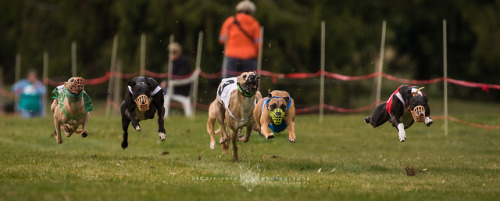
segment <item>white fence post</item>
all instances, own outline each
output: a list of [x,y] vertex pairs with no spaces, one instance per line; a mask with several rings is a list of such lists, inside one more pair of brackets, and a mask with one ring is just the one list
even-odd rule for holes
[[319,122],[321,123],[323,122],[324,108],[324,82],[325,58],[325,21],[322,21],[321,24],[321,51],[320,66],[321,70],[320,83],[319,112]]
[[386,27],[386,21],[384,20],[382,25],[381,44],[379,60],[378,66],[378,70],[377,83],[376,102],[380,101],[381,93],[382,77],[382,73],[384,57],[385,45]]
[[43,55],[43,64],[42,79],[42,83],[44,84],[46,91],[46,93],[43,97],[42,102],[42,110],[46,112],[45,113],[44,115],[46,115],[48,99],[47,94],[50,98],[50,90],[48,90],[48,78],[49,60],[49,54],[46,50]]
[[444,88],[444,135],[447,136],[448,134],[448,98],[447,93],[448,95],[447,84],[447,46],[446,21],[447,20],[443,19],[443,68],[444,78],[443,82]]
[[[198,37],[197,55],[196,58],[196,66],[195,71],[198,70],[202,71],[201,70],[201,59],[202,53],[203,37],[203,33],[204,32],[200,31]],[[196,116],[196,110],[199,82],[199,75],[195,80],[193,84],[192,99],[192,104],[193,118],[197,117]]]
[[118,35],[115,35],[113,40],[112,53],[111,59],[110,70],[111,76],[109,77],[108,84],[107,96],[106,107],[106,117],[109,117],[111,114],[112,94],[113,86],[113,79],[120,79],[112,75],[115,71],[116,67],[116,62],[118,43]]
[[72,41],[71,48],[71,56],[72,72],[72,77],[76,77],[77,75],[77,46],[76,41]]
[[145,72],[146,58],[146,36],[143,32],[141,35],[140,46],[140,76],[145,76]]

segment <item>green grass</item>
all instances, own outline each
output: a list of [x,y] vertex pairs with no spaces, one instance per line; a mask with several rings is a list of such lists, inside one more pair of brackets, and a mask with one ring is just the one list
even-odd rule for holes
[[[209,149],[209,137],[205,130],[206,113],[199,113],[194,121],[178,116],[166,120],[167,140],[161,144],[157,135],[155,121],[141,122],[143,130],[139,133],[130,128],[129,148],[121,150],[121,123],[118,117],[107,119],[97,112],[92,115],[89,125],[89,137],[83,138],[76,134],[69,138],[63,136],[64,144],[57,144],[52,136],[53,124],[51,118],[25,120],[15,117],[0,117],[0,200],[207,200],[460,200],[498,200],[500,196],[500,134],[498,130],[477,129],[450,122],[449,136],[443,136],[442,121],[437,121],[429,129],[420,123],[407,130],[407,142],[399,143],[397,131],[388,124],[374,129],[362,122],[364,115],[327,115],[323,124],[319,123],[316,115],[298,116],[296,120],[297,143],[289,143],[287,132],[278,134],[275,139],[267,140],[253,132],[249,143],[239,143],[240,163],[233,163],[231,155],[223,155],[219,145],[214,152]],[[495,109],[472,113],[456,113],[457,117],[480,123],[500,124],[499,105],[489,105]],[[259,181],[250,191],[240,178],[241,169],[259,173]],[[416,170],[416,176],[407,176],[404,169],[408,165]],[[468,107],[469,103],[453,105]],[[471,110],[478,111],[477,103]],[[284,182],[284,178],[297,180]]]

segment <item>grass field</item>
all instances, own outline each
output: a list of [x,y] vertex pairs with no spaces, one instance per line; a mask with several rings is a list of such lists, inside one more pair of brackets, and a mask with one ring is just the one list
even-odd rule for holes
[[[161,144],[157,135],[155,121],[141,122],[143,130],[139,133],[130,129],[129,148],[122,150],[120,146],[121,140],[120,118],[116,117],[108,119],[96,112],[89,122],[89,137],[83,138],[76,134],[70,138],[64,137],[64,144],[57,144],[52,136],[53,124],[51,118],[25,120],[15,117],[0,117],[0,200],[257,200],[500,200],[500,131],[473,128],[450,122],[450,131],[447,137],[443,136],[442,120],[428,128],[421,124],[415,125],[407,131],[408,140],[402,144],[398,140],[397,131],[388,124],[375,130],[361,121],[366,114],[348,115],[327,115],[323,124],[319,123],[316,115],[298,116],[296,120],[297,143],[289,143],[287,133],[278,134],[275,139],[267,140],[253,132],[249,143],[239,143],[240,163],[232,163],[231,154],[223,155],[219,145],[214,152],[209,149],[209,137],[205,130],[206,113],[199,113],[193,121],[177,115],[166,120],[167,140]],[[451,106],[466,108],[469,112],[459,112],[454,115],[464,120],[498,125],[500,121],[500,105],[492,105],[462,103]],[[409,166],[416,171],[416,176],[406,176],[405,166]],[[254,182],[247,176],[254,176]]]

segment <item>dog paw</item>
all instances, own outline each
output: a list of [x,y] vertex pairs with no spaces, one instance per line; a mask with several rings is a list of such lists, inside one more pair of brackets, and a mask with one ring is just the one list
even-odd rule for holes
[[296,139],[289,139],[290,142],[295,143],[296,141]]
[[124,149],[128,147],[128,143],[126,142],[122,142],[121,145],[122,148]]
[[220,144],[222,144],[228,141],[229,139],[227,136],[225,137],[221,137],[219,141]]
[[82,134],[82,138],[84,138],[88,136],[87,132],[83,132]]
[[364,120],[365,123],[370,123],[370,117],[365,117]]
[[166,137],[165,133],[161,132],[160,131],[159,136],[161,140],[161,141],[165,141]]
[[136,132],[137,131],[141,131],[141,127],[138,125],[136,126],[135,127]]
[[431,118],[427,117],[426,117],[424,122],[427,127],[429,127],[433,124],[433,120]]
[[273,139],[275,137],[273,133],[272,133],[268,135],[266,139]]
[[216,141],[210,143],[210,149],[213,150],[215,149],[215,142]]
[[245,135],[240,135],[238,139],[240,141],[246,142],[245,143],[249,141],[248,138],[247,139]]
[[400,142],[404,142],[406,140],[406,136],[405,132],[399,132],[399,138]]

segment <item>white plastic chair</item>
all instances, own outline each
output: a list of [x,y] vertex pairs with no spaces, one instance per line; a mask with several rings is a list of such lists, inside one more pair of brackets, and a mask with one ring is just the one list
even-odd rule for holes
[[[175,101],[181,103],[184,110],[185,115],[188,117],[193,117],[193,107],[197,106],[191,103],[196,103],[197,92],[198,86],[198,78],[200,73],[200,69],[196,68],[194,72],[188,77],[183,79],[169,79],[167,92],[164,96],[164,101],[165,113],[164,117],[167,118],[169,114],[170,106],[170,101]],[[179,95],[177,94],[173,94],[175,86],[181,86],[191,84],[191,89],[188,96]]]

